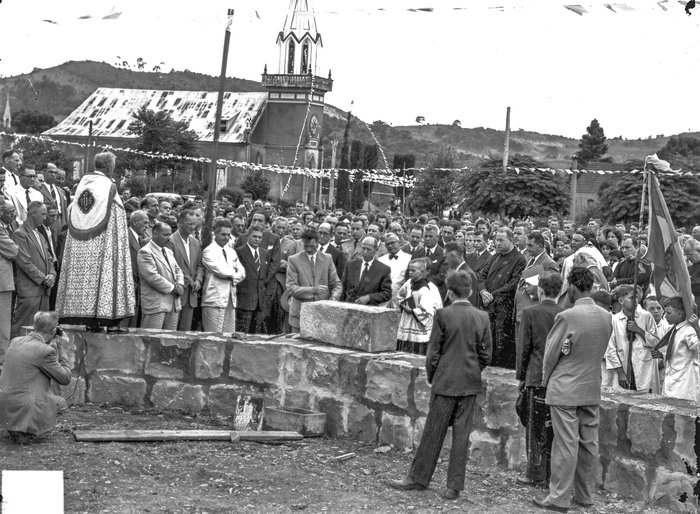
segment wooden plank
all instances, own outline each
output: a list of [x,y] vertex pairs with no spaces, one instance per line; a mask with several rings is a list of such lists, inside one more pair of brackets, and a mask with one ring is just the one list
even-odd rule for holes
[[258,442],[292,440],[299,440],[304,438],[299,432],[277,431],[239,431],[217,430],[115,430],[99,431],[87,430],[73,432],[74,439],[79,442],[136,442],[159,441],[195,440],[206,441],[228,441],[232,442],[243,441],[253,441]]

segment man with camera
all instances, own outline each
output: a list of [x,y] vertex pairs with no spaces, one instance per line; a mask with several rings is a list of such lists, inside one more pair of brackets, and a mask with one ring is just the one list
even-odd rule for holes
[[14,440],[21,441],[34,436],[41,436],[54,429],[57,413],[65,411],[68,407],[66,400],[52,393],[51,388],[51,379],[62,385],[69,385],[71,378],[71,370],[53,338],[62,335],[58,326],[58,314],[54,311],[49,312],[41,311],[34,316],[33,331],[26,336],[17,337],[12,340],[5,356],[3,371],[0,375],[0,422]]

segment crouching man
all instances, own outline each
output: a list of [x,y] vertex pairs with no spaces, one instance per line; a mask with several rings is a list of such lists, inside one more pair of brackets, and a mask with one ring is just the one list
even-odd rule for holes
[[66,401],[51,392],[51,379],[62,385],[69,385],[71,378],[71,371],[53,340],[57,333],[59,315],[55,312],[38,312],[34,317],[33,330],[29,335],[13,338],[8,348],[0,380],[0,423],[9,433],[11,437],[18,442],[48,433],[54,429],[57,413],[64,411],[68,408]]
[[400,490],[421,490],[427,488],[434,472],[448,427],[452,425],[452,443],[447,474],[447,488],[442,494],[443,498],[450,500],[456,499],[464,488],[466,463],[472,417],[476,395],[482,390],[481,373],[491,360],[492,344],[488,314],[474,307],[469,301],[473,285],[467,272],[457,271],[447,275],[446,283],[451,305],[435,312],[426,359],[427,380],[431,385],[431,400],[424,430],[410,470],[406,479],[389,481],[389,485]]

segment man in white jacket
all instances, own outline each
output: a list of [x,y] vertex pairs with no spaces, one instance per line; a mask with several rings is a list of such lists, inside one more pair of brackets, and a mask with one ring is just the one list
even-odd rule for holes
[[202,291],[202,307],[203,329],[208,332],[235,332],[236,287],[245,277],[245,270],[239,260],[235,250],[228,245],[231,236],[232,224],[228,219],[217,219],[213,225],[214,239],[202,253],[202,262],[205,269],[205,279]]

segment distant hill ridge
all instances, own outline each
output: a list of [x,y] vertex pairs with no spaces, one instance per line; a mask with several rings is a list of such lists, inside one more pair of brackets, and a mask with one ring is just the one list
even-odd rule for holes
[[[69,114],[99,87],[216,91],[219,78],[187,70],[166,72],[140,71],[115,67],[107,63],[90,61],[70,61],[58,66],[44,69],[36,68],[30,73],[0,79],[0,108],[4,107],[5,98],[9,88],[12,111],[34,110],[50,114],[60,121]],[[432,154],[445,144],[455,147],[464,165],[491,155],[500,155],[503,149],[504,131],[487,128],[465,128],[449,125],[395,126],[380,121],[369,125],[385,151],[390,166],[393,153],[415,153],[417,166],[426,166]],[[528,154],[543,162],[567,162],[578,149],[578,139],[523,130],[511,132],[510,152]],[[640,159],[657,151],[666,144],[670,136],[658,136],[653,138],[628,140],[618,138],[608,139],[609,151],[607,156],[617,163],[632,159]],[[348,113],[328,103],[325,110],[324,128],[325,135],[342,140]],[[226,78],[226,90],[237,92],[262,91],[261,82],[236,78]],[[356,121],[351,127],[351,137],[371,144],[374,140],[362,121]],[[330,151],[325,153],[324,166],[330,166]],[[700,133],[695,132],[682,135],[700,137]]]

